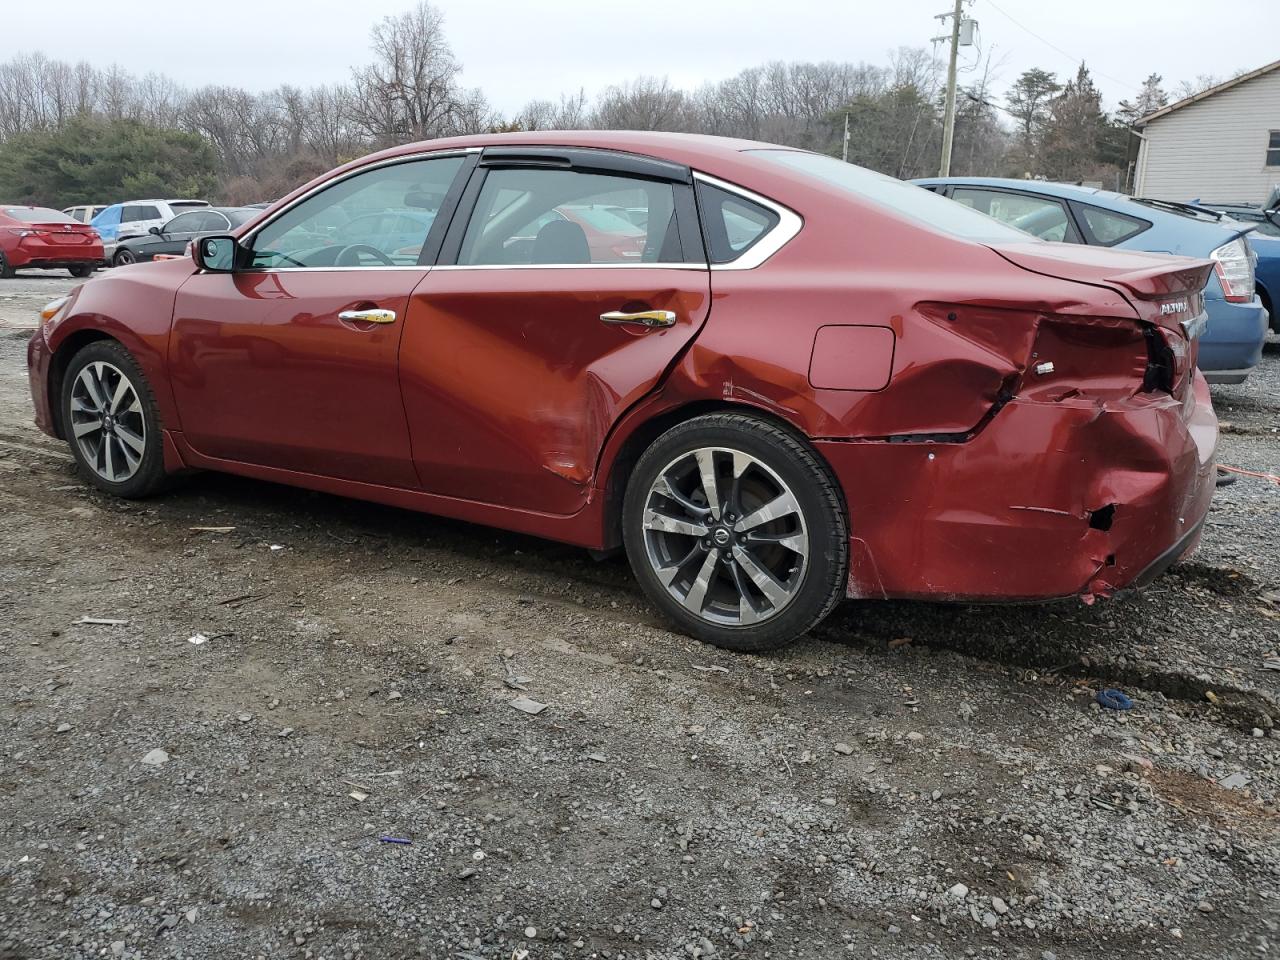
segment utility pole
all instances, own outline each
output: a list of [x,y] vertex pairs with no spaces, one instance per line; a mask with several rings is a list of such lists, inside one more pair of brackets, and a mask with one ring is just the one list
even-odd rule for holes
[[951,16],[951,26],[949,62],[945,103],[942,149],[939,176],[944,177],[949,175],[951,159],[956,107],[957,63],[960,40],[961,24],[963,17],[962,8],[963,0],[955,0],[953,13],[940,15],[939,19]]
[[849,140],[850,136],[849,131],[849,115],[847,111],[844,116],[843,148],[842,151],[842,161],[848,163],[848,158]]

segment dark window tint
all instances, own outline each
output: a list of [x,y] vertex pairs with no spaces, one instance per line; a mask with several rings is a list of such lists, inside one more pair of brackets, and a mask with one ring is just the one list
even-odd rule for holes
[[157,207],[150,205],[125,205],[122,210],[121,219],[122,223],[130,223],[140,221],[162,219],[162,215]]
[[736,259],[753,246],[778,224],[780,218],[774,211],[721,188],[700,182],[698,186],[698,200],[711,263],[727,263]]
[[180,211],[187,209],[201,207],[209,207],[208,201],[192,200],[176,200],[168,202],[169,207],[175,211]]
[[1149,222],[1138,218],[1086,204],[1078,204],[1078,210],[1095,242],[1101,245],[1113,245],[1137,235],[1151,226]]
[[1079,242],[1064,203],[1056,199],[1012,192],[965,187],[955,187],[952,196],[954,200],[1011,226],[1045,240]]
[[[463,239],[457,263],[467,265],[577,265],[582,264],[679,262],[684,260],[676,224],[674,190],[670,183],[560,170],[514,168],[489,170]],[[643,219],[646,225],[640,228],[634,220]]]
[[164,226],[165,233],[191,233],[217,229],[217,226],[206,226],[211,215],[201,212],[190,212],[175,217]]
[[1270,131],[1269,136],[1268,149],[1266,155],[1266,165],[1273,167],[1280,167],[1280,130],[1275,131]]

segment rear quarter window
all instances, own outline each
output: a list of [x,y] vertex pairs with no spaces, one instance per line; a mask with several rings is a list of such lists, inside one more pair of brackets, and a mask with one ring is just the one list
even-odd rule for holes
[[1077,209],[1092,237],[1094,243],[1107,246],[1122,242],[1139,234],[1151,227],[1151,222],[1088,204],[1078,203]]
[[775,211],[728,191],[706,183],[699,183],[697,188],[699,205],[709,257],[712,263],[720,264],[735,261],[779,224],[780,218]]

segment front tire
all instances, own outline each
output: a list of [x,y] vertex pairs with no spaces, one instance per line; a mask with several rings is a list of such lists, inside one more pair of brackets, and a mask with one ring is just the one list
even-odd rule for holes
[[9,279],[15,277],[15,271],[6,258],[3,252],[0,250],[0,279]]
[[129,265],[137,262],[137,257],[133,252],[126,248],[117,251],[113,257],[113,266],[118,267]]
[[849,541],[845,511],[835,480],[810,446],[785,428],[750,416],[725,413],[698,417],[673,427],[657,439],[640,458],[628,484],[623,507],[623,536],[630,563],[646,594],[680,629],[699,639],[735,651],[761,651],[780,647],[797,639],[823,619],[843,597],[847,581]]
[[168,483],[164,467],[162,425],[152,391],[138,364],[121,344],[113,340],[97,340],[85,346],[72,357],[62,382],[61,401],[63,431],[79,468],[94,485],[105,492],[127,499],[143,498],[161,491]]

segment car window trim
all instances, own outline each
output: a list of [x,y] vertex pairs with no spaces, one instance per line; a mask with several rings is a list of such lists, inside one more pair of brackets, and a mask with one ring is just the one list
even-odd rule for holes
[[[446,229],[441,222],[451,222],[456,205],[456,197],[470,179],[481,151],[481,147],[467,147],[425,151],[393,157],[374,163],[365,164],[322,182],[279,209],[237,239],[240,246],[251,252],[251,243],[261,231],[300,204],[339,183],[372,170],[415,161],[461,157],[465,158],[445,196],[429,231],[417,264],[402,265],[283,267],[246,266],[235,269],[237,273],[315,272],[378,271],[422,271],[434,268],[439,245],[443,241]],[[455,205],[453,211],[447,208],[452,201]],[[431,249],[434,239],[436,250]]]
[[746,249],[741,256],[729,262],[710,264],[711,271],[747,270],[754,269],[768,260],[794,238],[803,227],[803,218],[796,212],[776,201],[735,184],[695,170],[694,180],[714,187],[766,208],[779,217],[777,224]]
[[[522,147],[518,157],[510,158],[504,155],[499,163],[485,164],[483,156],[474,170],[455,209],[434,270],[625,269],[680,269],[705,270],[709,267],[702,242],[692,185],[683,181],[616,171],[590,169],[551,162],[539,163],[538,158],[542,151],[539,147]],[[671,184],[674,195],[674,211],[684,259],[680,261],[637,263],[628,262],[573,264],[457,264],[463,241],[489,170],[517,167],[558,169],[589,175],[597,173],[615,177],[657,181]],[[568,151],[550,148],[545,152],[549,161],[555,161],[558,155]],[[636,155],[624,154],[633,159],[646,159]],[[612,151],[595,151],[602,154]]]
[[[983,191],[1022,197],[1043,202],[1055,203],[1063,210],[1069,231],[1074,232],[1074,240],[1065,236],[1062,241],[1045,241],[1049,242],[1067,242],[1086,246],[1091,245],[1077,220],[1076,213],[1069,198],[1057,197],[1051,195],[1037,193],[1024,189],[973,183],[952,184],[952,193],[948,196],[956,202],[961,202],[954,195],[957,190]],[[998,221],[1016,229],[1021,229],[1005,221]]]

